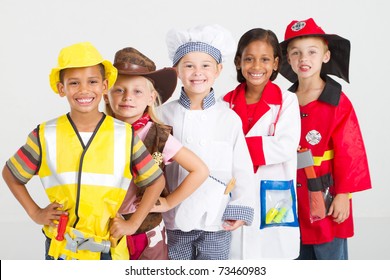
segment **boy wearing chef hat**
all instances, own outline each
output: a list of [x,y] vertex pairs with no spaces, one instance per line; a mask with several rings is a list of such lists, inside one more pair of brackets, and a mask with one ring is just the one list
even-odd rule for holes
[[[223,60],[226,56],[234,52],[235,43],[230,32],[218,25],[203,25],[184,30],[171,29],[166,36],[169,55],[182,83],[180,98],[163,105],[159,109],[163,121],[173,127],[174,136],[195,153],[207,164],[210,171],[210,177],[192,195],[172,210],[164,214],[168,235],[168,250],[170,259],[228,259],[231,241],[231,231],[236,229],[243,225],[251,225],[254,211],[253,206],[254,202],[251,190],[254,183],[251,160],[242,130],[240,119],[236,114],[220,101],[216,101],[213,86],[214,82],[221,73]],[[166,176],[169,187],[173,190],[177,187],[186,174],[185,170],[173,164],[166,169]]]

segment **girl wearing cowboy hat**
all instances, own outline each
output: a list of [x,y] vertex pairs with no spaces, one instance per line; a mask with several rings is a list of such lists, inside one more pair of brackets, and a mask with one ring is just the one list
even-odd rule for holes
[[[162,169],[167,165],[174,161],[183,168],[188,174],[174,191],[170,193],[165,188],[158,202],[145,219],[139,228],[134,234],[128,233],[127,240],[131,260],[168,260],[168,254],[166,232],[161,212],[167,211],[175,207],[194,192],[208,176],[208,169],[201,159],[184,146],[171,135],[172,128],[161,123],[154,111],[155,105],[160,105],[160,99],[164,102],[169,99],[175,89],[177,81],[176,71],[172,68],[156,69],[154,62],[134,48],[129,47],[118,51],[115,56],[114,65],[118,70],[118,77],[113,87],[104,98],[106,102],[106,112],[118,119],[130,123],[137,134],[142,140],[154,159]],[[119,211],[125,219],[129,219],[134,213],[143,195],[143,189],[131,184],[124,201]],[[116,223],[126,233],[126,222],[117,218]]]
[[[305,173],[304,169],[299,169],[297,175],[297,185],[298,208],[301,236],[300,259],[348,259],[347,239],[354,235],[351,193],[371,189],[371,183],[365,147],[355,111],[350,101],[344,93],[340,84],[327,75],[334,75],[349,82],[348,71],[349,73],[350,42],[342,37],[332,34],[327,34],[311,19],[299,21],[292,21],[286,28],[285,39],[281,44],[282,51],[286,58],[281,68],[281,74],[295,84],[288,89],[297,95],[300,107],[301,117],[301,132],[300,147],[311,150],[313,156],[315,177]],[[313,199],[318,191],[322,193],[323,200],[320,205]],[[322,209],[317,207],[322,204],[326,206]]]

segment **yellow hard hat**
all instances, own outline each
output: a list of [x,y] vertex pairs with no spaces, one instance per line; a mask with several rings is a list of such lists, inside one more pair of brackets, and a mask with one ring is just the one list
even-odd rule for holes
[[60,77],[59,74],[61,70],[69,68],[76,68],[92,66],[102,63],[105,69],[105,77],[108,81],[108,88],[111,88],[115,82],[117,77],[117,70],[110,61],[104,59],[95,47],[91,43],[87,42],[82,42],[63,48],[60,52],[58,59],[58,66],[52,69],[49,77],[50,81],[50,85],[54,92],[58,93],[57,85],[60,81]]

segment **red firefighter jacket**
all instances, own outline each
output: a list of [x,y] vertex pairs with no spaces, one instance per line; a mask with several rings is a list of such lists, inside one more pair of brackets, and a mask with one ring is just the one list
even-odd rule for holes
[[[366,152],[358,120],[351,102],[342,91],[340,84],[328,77],[324,77],[326,84],[322,93],[318,99],[304,106],[300,106],[301,118],[301,130],[300,147],[311,149],[314,159],[316,176],[324,178],[324,184],[331,184],[330,192],[334,195],[341,193],[350,193],[371,189],[371,183]],[[329,216],[324,219],[312,223],[310,219],[309,198],[307,184],[307,178],[303,169],[297,171],[298,216],[300,224],[302,244],[319,244],[331,241],[335,238],[347,238],[354,235],[352,208],[352,199],[350,199],[350,216],[346,221],[340,224],[333,222],[333,218]],[[297,82],[289,90],[295,93],[298,87]]]

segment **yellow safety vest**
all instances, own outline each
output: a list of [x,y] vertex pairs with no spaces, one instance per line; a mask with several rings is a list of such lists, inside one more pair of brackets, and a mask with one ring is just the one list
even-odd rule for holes
[[[38,173],[50,201],[59,203],[63,205],[62,210],[69,212],[69,218],[65,232],[73,239],[77,238],[75,231],[82,234],[85,239],[92,238],[97,242],[109,241],[109,228],[111,219],[114,218],[124,198],[132,178],[131,169],[131,152],[133,133],[131,126],[108,116],[104,116],[93,133],[88,143],[84,145],[67,114],[56,119],[44,123],[39,126],[39,139],[41,146],[41,165]],[[94,252],[87,250],[70,250],[67,240],[60,241],[56,240],[57,228],[45,226],[43,230],[47,236],[52,239],[49,254],[55,258],[76,259],[100,259],[100,252]],[[111,248],[112,259],[129,259],[126,243],[126,238],[123,238],[116,248]]]

